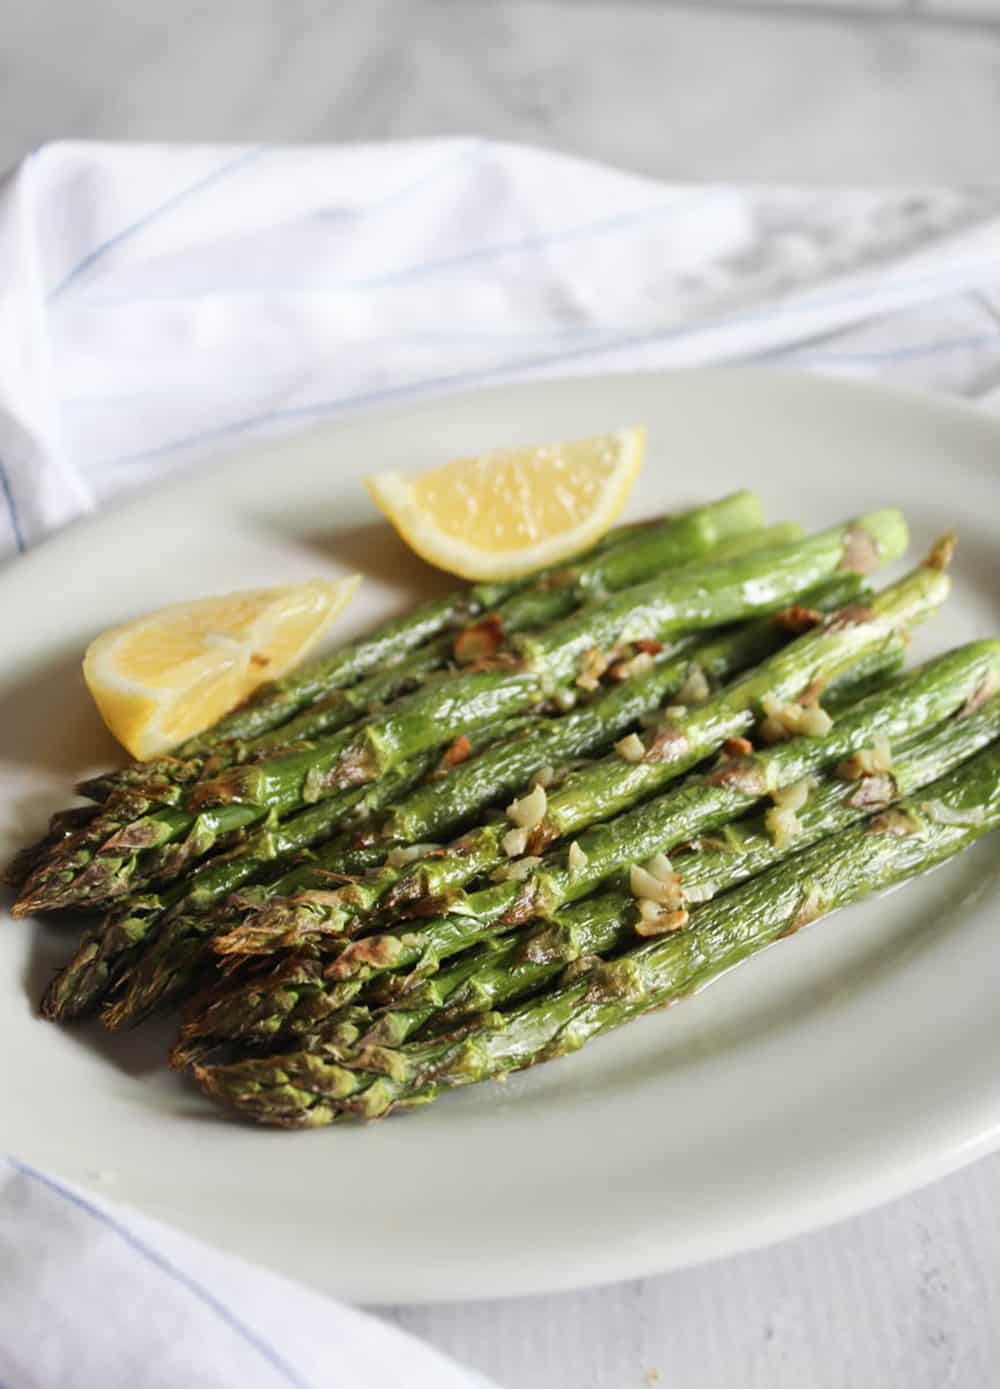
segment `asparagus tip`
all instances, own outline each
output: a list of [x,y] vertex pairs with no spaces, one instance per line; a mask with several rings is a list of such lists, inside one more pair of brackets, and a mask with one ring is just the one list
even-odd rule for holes
[[924,567],[943,572],[947,571],[952,561],[957,542],[957,536],[954,530],[949,530],[938,537],[923,563]]
[[[168,1054],[169,1067],[176,1071],[194,1070],[198,1065],[199,1059],[208,1054],[211,1049],[211,1044],[200,1040],[197,1036],[187,1036],[188,1029],[184,1028]],[[215,1069],[202,1067],[201,1069]]]
[[106,1004],[101,1011],[100,1018],[102,1026],[108,1031],[115,1032],[123,1030],[131,1024],[139,1021],[141,1016],[135,1016],[130,1007],[123,1007],[123,1003],[128,1003],[127,995],[126,999]]
[[66,1022],[78,1017],[86,1010],[85,1003],[81,1004],[72,991],[67,986],[61,971],[50,983],[39,1003],[39,1015],[50,1022]]
[[22,886],[18,896],[10,908],[11,915],[15,918],[23,918],[43,912],[58,910],[73,903],[72,895],[68,895],[64,885],[61,892],[59,883],[53,883],[44,876],[39,880],[32,874]]

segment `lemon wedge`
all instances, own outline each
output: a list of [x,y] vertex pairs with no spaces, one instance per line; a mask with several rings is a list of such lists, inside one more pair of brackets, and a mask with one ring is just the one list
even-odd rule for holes
[[144,760],[163,753],[205,729],[245,699],[261,684],[282,676],[309,652],[348,602],[361,578],[357,575],[336,581],[316,580],[268,589],[248,590],[169,606],[101,634],[87,649],[83,664],[84,679],[108,728],[133,757]]
[[619,516],[638,474],[644,450],[645,432],[637,427],[570,442],[536,447],[499,449],[415,473],[386,471],[366,480],[374,501],[413,550],[438,567],[471,580],[505,580],[553,564],[597,542]]

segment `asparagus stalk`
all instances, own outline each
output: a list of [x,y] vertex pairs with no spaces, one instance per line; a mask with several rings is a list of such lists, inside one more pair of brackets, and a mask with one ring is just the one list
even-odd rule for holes
[[333,733],[365,717],[374,708],[406,694],[444,666],[452,656],[453,636],[449,634],[431,641],[403,657],[383,671],[377,672],[344,689],[335,689],[281,725],[250,740],[229,740],[207,758],[161,759],[153,763],[135,763],[126,768],[84,781],[76,786],[78,793],[106,803],[125,788],[140,790],[152,800],[176,805],[186,787],[208,771],[216,772],[231,764],[256,760]]
[[445,631],[466,621],[477,608],[467,592],[460,591],[432,600],[395,619],[390,620],[365,637],[342,646],[328,656],[315,661],[259,691],[250,701],[218,722],[212,729],[187,741],[176,753],[181,758],[202,756],[230,739],[250,739],[275,727],[333,689],[344,687],[371,671],[400,658]]
[[[356,654],[345,664],[345,649],[282,682],[285,694],[277,700],[278,687],[271,687],[209,732],[189,741],[178,755],[149,764],[138,764],[84,783],[78,790],[101,800],[122,786],[143,786],[170,799],[171,788],[196,778],[206,760],[226,765],[329,732],[353,722],[371,706],[392,699],[447,664],[456,644],[453,617],[465,621],[500,603],[493,620],[498,630],[517,631],[534,622],[552,621],[567,614],[590,594],[636,582],[658,568],[694,559],[722,541],[753,533],[761,524],[759,500],[745,491],[682,515],[617,529],[573,564],[540,572],[530,581],[477,587],[426,608],[445,633],[427,641],[427,623],[401,618],[381,629],[390,640],[365,647],[363,663]],[[412,639],[421,642],[412,650],[404,644]],[[268,720],[280,713],[277,724]]]
[[[290,897],[300,900],[304,894],[315,909],[321,901],[340,913],[348,902],[359,910],[376,879],[351,877],[339,888],[330,879],[350,872],[341,838],[319,849],[309,863],[294,867],[272,884],[259,884],[238,895],[221,913],[177,909],[126,979],[121,971],[123,992],[104,1013],[105,1024],[115,1029],[133,1025],[183,990],[206,959],[205,944],[231,921],[233,914],[263,912],[272,898],[281,912]],[[515,763],[527,752],[534,766],[552,748],[554,729],[570,721],[569,747],[573,738],[582,749],[586,731],[598,732],[588,710],[579,709],[561,719],[529,720],[527,727],[416,790],[396,805],[403,807],[419,796],[419,811],[407,816],[409,836],[392,835],[395,843],[412,842],[441,833],[503,793],[503,785],[484,777],[475,770],[482,762],[503,767],[505,751]],[[658,697],[681,685],[690,667],[689,658],[667,659],[645,676],[628,681],[595,702],[605,716],[630,723],[646,707],[655,707]],[[739,662],[752,651],[746,632],[726,638],[712,664],[719,668],[725,658]],[[380,863],[386,853],[378,836],[372,849]],[[601,741],[615,735],[600,726]],[[395,871],[382,864],[383,879]],[[768,623],[767,639],[772,640],[771,632],[781,632]]]
[[[125,787],[133,793],[124,800],[112,794],[106,812],[87,831],[49,855],[29,877],[16,914],[78,902],[91,906],[132,889],[135,865],[118,850],[146,849],[173,842],[186,834],[193,849],[206,837],[210,846],[219,832],[254,822],[241,816],[224,816],[221,828],[196,812],[214,799],[201,787],[197,789],[193,815],[178,809],[156,811],[156,801],[175,807],[192,772],[189,765],[172,758],[153,769],[140,769],[134,775],[152,778],[143,786]],[[759,504],[752,494],[742,493],[673,521],[633,529],[628,538],[577,567],[569,584],[551,575],[523,595],[519,611],[497,615],[498,628],[515,628],[530,615],[525,601],[534,593],[533,615],[562,613],[590,593],[627,582],[636,574],[680,563],[730,537],[721,551],[741,556],[768,541],[785,543],[799,536],[798,527],[783,526],[759,533]],[[333,764],[346,744],[336,733],[314,749],[305,749],[297,763],[283,757],[276,760],[284,777],[285,813],[322,782],[324,763]],[[331,727],[385,697],[387,684],[396,678],[392,673],[374,677],[343,699],[333,701],[338,712],[308,710],[296,722],[296,738],[319,731],[324,723]],[[438,702],[441,718],[449,714],[448,681],[439,680],[434,690],[444,693]],[[415,663],[425,678],[426,657],[415,653],[403,674],[411,682]],[[91,795],[108,794],[106,778],[86,784]],[[465,682],[487,687],[497,682],[468,675]],[[255,790],[266,795],[272,780],[254,781]],[[243,794],[223,792],[222,800],[247,800]],[[141,790],[148,803],[137,806],[131,796]],[[481,705],[474,723],[491,721]],[[733,535],[740,528],[750,528],[750,535]],[[135,809],[142,824],[130,824]],[[260,751],[265,751],[269,735],[265,733]],[[234,725],[225,721],[231,739]],[[533,703],[536,692],[521,705]],[[413,756],[423,749],[415,744]]]
[[[373,732],[373,738],[392,736],[400,747],[408,741],[413,752],[426,745],[439,746],[448,741],[460,709],[465,709],[465,725],[470,728],[492,708],[525,709],[543,699],[548,692],[532,674],[514,669],[508,660],[498,660],[498,668],[466,673],[460,686],[448,681],[429,682],[429,688],[389,710],[381,717],[382,733]],[[334,785],[337,779],[330,774],[348,747],[341,738],[306,751],[298,764],[286,758],[277,763],[237,770],[196,787],[190,799],[194,807],[223,803],[263,803],[291,788],[310,772]],[[711,558],[713,567],[781,549],[802,542],[799,528],[787,523],[738,537],[717,547]],[[547,619],[560,616],[551,606],[553,599],[564,607],[565,591],[559,589],[519,595],[522,600],[530,596],[544,600]],[[690,574],[693,579],[702,571],[696,566],[684,565],[670,571],[671,582],[679,583]],[[497,616],[499,626],[508,636],[512,629],[501,608]],[[387,770],[393,759],[387,757],[381,771]],[[536,604],[535,617],[544,616]]]
[[[751,549],[743,543],[763,526],[760,501],[754,493],[741,491],[673,518],[626,528],[623,538],[576,563],[546,571],[529,586],[508,597],[500,604],[483,602],[485,586],[476,591],[481,611],[493,610],[505,635],[542,627],[567,616],[583,603],[632,586],[656,574],[701,560],[734,557]],[[786,532],[785,538],[771,543],[791,543],[792,536]]]
[[949,583],[934,551],[928,562],[898,583],[880,592],[867,607],[847,609],[744,676],[719,696],[695,708],[669,713],[659,726],[646,731],[632,761],[613,754],[571,778],[547,801],[544,816],[529,835],[528,851],[535,854],[581,827],[612,816],[659,790],[728,739],[744,736],[751,731],[766,702],[793,703],[808,692],[815,693],[847,670],[860,658],[892,648],[911,625],[925,620],[947,595]]
[[[708,551],[722,539],[761,524],[759,500],[750,492],[740,492],[681,516],[647,526],[625,527],[576,563],[508,584],[473,587],[430,602],[381,626],[368,636],[348,644],[258,693],[250,702],[180,749],[180,756],[198,756],[230,738],[247,739],[274,728],[318,698],[407,653],[437,635],[494,606],[526,586],[577,585],[583,590],[601,584],[600,576],[621,565],[627,584],[630,562],[619,549],[637,541],[654,566],[678,561],[667,554],[689,558]],[[656,549],[659,541],[666,542],[664,551]]]
[[[145,762],[137,762],[78,784],[78,792],[103,803],[123,792],[145,794],[152,802],[176,803],[185,784],[197,779],[207,759],[216,758],[225,766],[231,759],[274,748],[343,726],[357,718],[356,709],[389,697],[442,666],[451,650],[451,632],[479,610],[470,592],[460,591],[431,601],[383,625],[370,635],[259,689],[251,699],[204,732],[186,741],[172,755]],[[377,667],[381,669],[367,681],[361,678]],[[293,717],[303,711],[301,723]]]
[[[353,788],[275,825],[262,827],[229,853],[216,856],[205,868],[168,886],[165,890],[131,897],[124,906],[84,934],[73,956],[51,981],[41,1003],[41,1014],[53,1021],[66,1021],[91,1012],[135,961],[164,918],[203,911],[250,880],[329,835],[334,828],[349,819],[358,824],[392,798],[416,784],[434,766],[432,753],[399,766],[395,773],[366,788]],[[339,859],[344,864],[349,846],[341,841]]]
[[942,656],[846,713],[825,738],[800,737],[765,752],[732,760],[604,825],[595,825],[576,841],[583,857],[573,865],[561,849],[550,855],[525,883],[504,883],[472,894],[446,915],[342,943],[325,957],[304,956],[281,964],[272,972],[222,987],[193,1004],[182,1034],[181,1051],[206,1039],[266,1039],[303,1034],[355,997],[374,978],[381,977],[379,997],[403,996],[439,967],[440,962],[539,915],[550,917],[563,905],[582,898],[624,869],[716,828],[760,803],[773,788],[790,784],[863,750],[878,735],[901,741],[926,725],[948,718],[998,682],[1000,643],[980,642]]
[[[501,1075],[576,1051],[587,1041],[653,1009],[682,999],[780,938],[874,892],[894,886],[946,860],[1000,825],[1000,747],[997,743],[931,785],[921,794],[823,841],[693,912],[690,928],[637,946],[612,961],[595,961],[568,983],[503,1015],[494,1015],[462,1033],[394,1048],[371,1046],[352,1064],[379,1077],[357,1093],[351,1069],[309,1051],[196,1068],[196,1077],[209,1094],[259,1122],[292,1127],[325,1125],[344,1113],[376,1118],[398,1105],[431,1101],[440,1090]],[[594,914],[594,902],[582,910]]]
[[[548,986],[567,965],[581,958],[607,954],[634,941],[637,906],[626,887],[558,911],[551,922],[515,933],[497,946],[476,949],[422,982],[402,1000],[379,1011],[377,988],[370,992],[368,1008],[351,1007],[320,1029],[316,1039],[323,1047],[342,1046],[399,1045],[422,1028],[449,1029],[473,1014],[486,1012]],[[891,770],[848,780],[827,769],[797,816],[796,835],[784,839],[771,830],[767,811],[727,825],[720,835],[693,842],[673,861],[687,905],[700,904],[765,871],[790,856],[921,789],[1000,738],[1000,698],[994,697],[982,710],[965,719],[951,719],[910,739],[893,759]]]
[[[594,699],[579,704],[560,719],[543,718],[528,724],[516,739],[502,742],[457,769],[447,785],[429,782],[392,807],[381,830],[386,841],[412,843],[434,838],[450,825],[472,820],[487,804],[498,803],[526,787],[535,773],[547,766],[555,768],[608,746],[677,694],[692,678],[702,675],[713,688],[786,646],[803,614],[800,608],[788,613],[781,611],[705,639],[695,637],[683,639],[654,659],[647,673],[636,672],[615,688],[601,690]],[[841,574],[803,595],[807,623],[813,620],[808,613],[824,614],[861,599],[868,588],[856,574]]]
[[[302,774],[295,778],[287,777],[285,792],[267,805],[236,803],[209,807],[196,813],[181,806],[152,808],[149,802],[137,797],[133,803],[136,812],[123,826],[117,817],[117,796],[107,819],[101,814],[93,822],[109,831],[97,850],[70,845],[37,867],[25,883],[12,910],[15,916],[24,916],[39,910],[67,906],[98,907],[125,897],[155,882],[164,885],[179,877],[229,837],[268,820],[274,822],[329,795],[336,795],[341,788],[324,786],[306,777],[314,754],[307,750],[276,761],[281,766],[292,762]],[[474,730],[477,737],[494,725],[486,720]],[[346,746],[352,733],[348,730],[339,737],[339,745]]]
[[[642,639],[667,640],[682,634],[772,611],[840,570],[869,573],[882,561],[901,555],[906,543],[905,521],[897,511],[884,511],[838,526],[790,546],[766,551],[726,565],[706,565],[630,587],[541,633],[524,635],[513,639],[519,662],[515,670],[472,673],[437,689],[421,691],[398,704],[394,710],[370,721],[346,749],[338,750],[322,774],[335,786],[371,780],[417,749],[442,738],[442,730],[460,711],[466,727],[480,719],[523,710],[550,691],[574,681],[590,651],[609,652],[620,644]],[[266,787],[224,782],[212,793],[224,797],[266,795]]]
[[[340,843],[320,850],[310,863],[293,868],[274,883],[249,889],[223,914],[178,913],[139,962],[120,999],[104,1014],[108,1025],[116,1028],[137,1023],[154,1008],[175,997],[203,958],[202,944],[228,923],[233,912],[266,911],[266,904],[275,898],[280,912],[290,896],[298,900],[305,894],[314,906],[326,902],[331,912],[343,910],[349,902],[359,909],[375,887],[364,878],[349,882],[341,889],[331,886],[330,875],[343,871]],[[556,729],[568,724],[582,744],[582,730],[594,728],[589,709],[581,709],[559,719],[532,719],[515,737],[495,743],[481,755],[457,766],[447,777],[419,786],[402,805],[419,795],[419,811],[406,817],[407,833],[393,836],[393,842],[414,842],[440,833],[503,793],[501,782],[483,776],[480,762],[502,767],[508,758],[516,764],[526,756],[536,767],[543,748],[551,749],[558,735]],[[660,695],[680,686],[691,663],[687,657],[664,660],[646,676],[625,682],[590,707],[632,723],[642,709],[655,705]],[[744,641],[742,633],[728,641],[736,660]],[[395,870],[382,866],[383,882]]]
[[[675,578],[694,567],[684,560],[689,548],[686,525],[677,521],[669,529],[650,528],[643,545],[638,540],[614,548],[587,567],[595,591],[618,590],[621,580],[637,572],[649,572],[657,558],[661,568],[669,569]],[[577,590],[559,586],[552,588],[539,587],[514,595],[519,605],[517,613],[509,611],[510,604],[502,605],[493,616],[495,641],[521,630],[523,622],[530,619],[542,623],[554,622],[578,606]],[[785,547],[801,541],[801,529],[793,523],[782,523],[768,528],[751,531],[719,544],[711,551],[711,564],[725,564],[778,547]],[[222,777],[194,789],[191,802],[196,805],[267,798],[268,783],[261,788],[251,770],[244,776]],[[437,681],[430,692],[430,703],[443,720],[452,715],[455,702],[446,686]],[[492,690],[498,681],[492,673],[485,682],[470,676],[467,686]],[[358,717],[378,701],[368,697],[359,701],[355,695],[354,704]],[[429,742],[436,747],[449,740],[437,730]],[[345,745],[339,740],[328,747],[328,753],[340,754]],[[306,752],[304,765],[312,767],[311,748]],[[258,739],[254,754],[267,752]],[[679,527],[681,534],[675,537],[667,533]],[[343,718],[339,727],[355,720]],[[395,714],[391,711],[385,717],[391,720]],[[346,691],[348,700],[354,691]]]
[[[596,882],[593,875],[625,847],[634,851],[635,837],[662,834],[664,802],[655,799],[601,825],[607,814],[631,807],[718,748],[725,739],[737,737],[752,728],[755,704],[770,690],[787,696],[845,667],[848,655],[874,650],[896,639],[898,624],[928,614],[928,602],[937,603],[947,590],[947,579],[934,567],[922,569],[876,598],[862,623],[847,625],[838,620],[799,639],[696,710],[668,726],[686,740],[681,751],[668,760],[633,764],[614,754],[573,777],[550,798],[563,823],[576,830],[590,826],[576,843],[590,864],[582,873],[562,866],[563,852],[549,858],[518,887],[508,884],[480,895],[488,919],[519,920],[549,908],[564,892],[579,895],[580,884]],[[757,781],[759,775],[795,780],[794,757],[802,755],[802,776],[828,759],[849,755],[840,751],[841,743],[863,734],[870,719],[888,707],[906,710],[909,703],[920,703],[924,686],[958,688],[960,702],[990,674],[997,661],[997,648],[988,642],[945,657],[848,713],[826,737],[804,738],[757,756],[764,773],[744,759],[727,772],[727,782],[744,780],[743,795],[759,798],[768,788]],[[703,777],[690,782],[696,814],[718,813]],[[496,851],[499,832],[486,827],[478,833],[485,854]],[[478,906],[457,900],[450,905],[449,914],[479,914]],[[370,951],[369,943],[343,947],[341,970],[354,949],[361,959]],[[726,786],[721,799],[729,816],[746,807],[733,803],[733,790]],[[674,815],[682,794],[678,791],[666,805]],[[619,790],[620,782],[631,782],[631,795]],[[654,747],[661,734],[649,735]],[[541,828],[548,840],[547,817]],[[851,638],[861,640],[852,650]]]
[[[267,954],[306,947],[327,936],[359,933],[368,917],[429,916],[445,911],[460,889],[509,863],[502,845],[510,823],[496,817],[466,832],[443,849],[433,849],[404,868],[391,862],[336,890],[311,893],[309,888],[325,886],[300,874],[291,882],[291,894],[282,880],[248,899],[240,899],[228,913],[230,920],[221,922],[209,938],[213,950],[220,955]],[[749,664],[751,654],[763,655],[766,648],[773,650],[781,645],[780,627],[768,619],[697,649],[690,660],[677,661],[676,682],[662,692],[666,700],[689,679],[692,668],[718,679],[724,658],[741,650],[741,659],[730,669]],[[882,681],[889,670],[898,674],[902,652],[879,653],[858,682],[851,671],[827,693],[826,706],[830,711],[856,701],[865,693],[876,674]],[[604,743],[611,742],[627,729],[608,716],[604,721]],[[559,760],[544,756],[544,749],[552,750],[552,739],[536,750],[534,769]],[[589,712],[601,716],[616,694],[596,703]],[[522,776],[513,787],[503,786],[503,794],[527,787],[529,778]],[[426,794],[427,786],[418,788],[402,805]],[[495,749],[489,749],[480,760],[488,762]],[[564,748],[561,756],[572,756],[576,749]],[[395,820],[399,807],[389,813]]]
[[97,816],[100,808],[96,805],[84,805],[57,812],[51,817],[47,832],[41,840],[20,850],[0,873],[0,882],[19,889],[35,869],[49,854],[86,828]]
[[[422,680],[441,669],[451,653],[453,637],[438,638],[399,660],[387,670],[365,678],[349,688],[335,690],[280,727],[247,742],[229,741],[209,759],[160,759],[157,763],[137,764],[78,784],[77,791],[102,803],[101,814],[82,817],[76,833],[48,839],[27,854],[33,860],[21,879],[22,883],[33,869],[48,877],[61,872],[86,874],[99,850],[136,818],[155,816],[161,807],[178,805],[186,787],[207,770],[220,771],[225,765],[277,755],[299,745],[308,750],[311,738],[330,735],[364,717],[370,711],[418,686]],[[131,890],[135,890],[138,865],[129,864],[122,868]],[[183,823],[182,814],[160,817],[167,825]]]
[[[453,769],[446,778],[432,780],[393,804],[381,833],[398,845],[432,839],[524,785],[531,773],[548,764],[583,755],[607,745],[684,685],[694,667],[714,682],[779,648],[789,639],[782,613],[777,614],[688,650],[687,654],[659,659],[646,674],[637,675],[560,718],[532,719],[513,737],[495,744]],[[305,898],[307,936],[321,929],[341,929],[348,920],[373,907],[402,871],[384,863],[379,873],[351,881],[331,891],[328,873],[346,871],[334,845],[331,853],[320,850],[313,863],[240,895],[230,911],[208,915],[177,914],[125,983],[122,995],[104,1015],[109,1027],[132,1025],[185,988],[204,956],[197,943],[212,940],[236,919],[251,918],[247,928],[254,940],[291,929]],[[855,574],[844,574],[808,594],[812,611],[826,611],[858,597],[865,586]],[[476,871],[477,858],[470,843],[446,860],[430,860],[442,875],[451,863],[454,886]]]
[[[435,765],[433,753],[403,764],[380,782],[348,791],[274,824],[265,824],[191,875],[157,890],[133,896],[94,928],[86,931],[73,957],[52,980],[42,1002],[41,1012],[52,1020],[66,1021],[92,1011],[113,985],[118,985],[164,922],[181,922],[208,909],[249,881],[280,868],[283,862],[324,840],[343,825],[344,832],[306,858],[317,862],[309,871],[317,883],[329,884],[369,867],[376,853],[357,844],[367,820],[420,782]],[[492,728],[479,731],[483,743],[493,739]],[[515,720],[504,725],[504,731],[515,733],[517,725]]]

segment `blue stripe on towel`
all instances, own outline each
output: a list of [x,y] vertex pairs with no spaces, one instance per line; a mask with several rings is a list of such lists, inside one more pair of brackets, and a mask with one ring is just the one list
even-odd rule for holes
[[[244,152],[152,209],[83,257],[49,293],[47,297],[50,303],[62,294],[74,280],[107,252],[150,225],[175,207],[211,187],[257,158],[267,150],[268,146],[260,146]],[[434,182],[443,174],[462,163],[479,150],[480,142],[474,142],[438,161],[429,169],[423,171],[413,179],[369,207],[357,209],[336,209],[324,215],[341,216],[363,215],[387,210]]]
[[47,298],[50,303],[61,295],[75,279],[111,249],[122,243],[169,211],[232,174],[258,157],[266,147],[261,146],[242,152],[188,187],[181,190],[102,243],[79,261],[48,294]]
[[685,195],[665,203],[660,202],[626,213],[617,214],[565,229],[493,244],[390,271],[350,280],[331,286],[323,285],[309,286],[309,292],[341,292],[386,287],[419,279],[467,265],[492,261],[506,256],[546,250],[552,247],[632,228],[702,206],[723,196],[722,190],[709,194]]
[[423,170],[411,180],[370,205],[358,208],[337,208],[325,213],[321,210],[315,215],[350,218],[388,210],[425,188],[437,182],[439,178],[463,164],[473,156],[479,154],[483,147],[480,140],[464,141],[459,151],[451,151],[427,169]]
[[[559,230],[492,244],[438,258],[333,283],[312,282],[294,287],[257,281],[242,288],[227,287],[220,297],[284,295],[332,295],[387,288],[425,279],[469,265],[488,263],[507,256],[546,251],[550,248],[640,226],[678,215],[728,196],[725,189],[680,196],[668,202],[659,202],[625,213],[616,214]],[[205,291],[201,288],[174,292],[140,293],[102,300],[114,307],[147,302],[183,302],[200,297]],[[433,171],[384,200],[362,208],[346,211],[339,215],[360,217],[375,215],[389,208],[434,178]]]
[[308,1384],[297,1371],[283,1360],[275,1349],[260,1337],[210,1291],[203,1287],[154,1249],[149,1247],[127,1228],[101,1209],[41,1172],[9,1156],[8,1160],[14,1168],[114,1232],[132,1250],[168,1277],[183,1287],[198,1301],[210,1310],[233,1331],[236,1336],[247,1344],[287,1383],[298,1389],[308,1389]]

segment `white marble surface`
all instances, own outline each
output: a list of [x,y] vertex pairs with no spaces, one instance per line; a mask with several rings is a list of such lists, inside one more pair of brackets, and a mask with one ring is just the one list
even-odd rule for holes
[[[0,164],[51,138],[349,140],[461,131],[547,144],[673,178],[958,183],[994,177],[1000,89],[1000,10],[996,0],[855,0],[841,4],[671,4],[648,0],[245,0],[179,0],[156,8],[117,0],[40,0],[6,9],[0,43]],[[384,1310],[394,1320],[490,1373],[506,1389],[635,1389],[656,1382],[671,1389],[883,1389],[977,1389],[996,1384],[1000,1348],[1000,1162],[998,1156],[885,1209],[779,1247],[697,1270],[580,1294],[518,1302]]]
[[626,0],[244,0],[174,0],[168,5],[135,4],[132,0],[35,0],[5,6],[0,42],[0,164],[47,139],[67,135],[138,139],[343,140],[458,132],[547,144],[669,177],[842,181],[974,181],[994,175],[993,135],[1000,117],[1000,34],[974,17],[1000,13],[996,0],[866,0],[798,6]]

